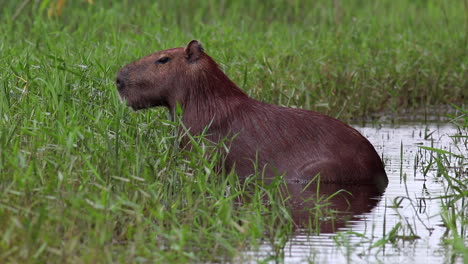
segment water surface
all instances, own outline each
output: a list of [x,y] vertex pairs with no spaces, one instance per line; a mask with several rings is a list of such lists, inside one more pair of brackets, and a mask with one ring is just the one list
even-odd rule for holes
[[[417,125],[407,124],[405,125],[385,125],[377,127],[356,127],[374,146],[384,160],[389,180],[389,184],[383,195],[377,195],[364,191],[356,191],[353,197],[349,197],[352,215],[347,221],[335,221],[332,225],[326,223],[322,225],[320,234],[311,235],[309,230],[297,228],[286,244],[282,259],[287,263],[400,263],[461,263],[463,259],[453,259],[447,247],[443,244],[441,239],[446,231],[439,215],[440,209],[440,200],[431,198],[444,194],[444,180],[437,176],[437,171],[433,169],[427,171],[425,176],[423,168],[429,162],[431,153],[421,149],[417,146],[425,146],[443,149],[466,156],[466,147],[455,144],[450,136],[461,132],[452,125]],[[399,223],[404,227],[398,232],[406,236],[394,243],[372,248],[370,247]],[[270,244],[266,243],[258,251],[248,252],[242,257],[243,261],[253,261],[264,260],[275,254]],[[460,166],[454,158],[453,165]]]

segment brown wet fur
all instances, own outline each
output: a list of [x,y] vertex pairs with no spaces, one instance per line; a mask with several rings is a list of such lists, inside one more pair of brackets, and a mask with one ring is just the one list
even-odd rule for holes
[[135,110],[158,106],[166,106],[173,115],[178,102],[183,110],[182,121],[193,135],[198,134],[208,125],[208,138],[216,143],[226,137],[235,136],[231,143],[224,163],[227,170],[234,169],[240,177],[247,177],[255,172],[255,163],[264,170],[266,178],[271,178],[279,174],[285,174],[286,181],[301,183],[310,181],[318,172],[322,183],[373,185],[382,192],[389,183],[381,159],[369,141],[356,130],[341,121],[312,111],[278,106],[261,102],[249,97],[234,84],[220,69],[214,60],[205,53],[199,42],[194,40],[183,48],[175,48],[157,52],[142,58],[122,68],[117,75],[117,84],[119,95]]

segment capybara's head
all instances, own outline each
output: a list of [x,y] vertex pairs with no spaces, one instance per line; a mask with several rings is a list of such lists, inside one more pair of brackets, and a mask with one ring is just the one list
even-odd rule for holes
[[209,56],[206,56],[200,43],[193,39],[185,48],[175,48],[157,52],[149,55],[125,66],[117,73],[116,84],[121,99],[125,100],[129,106],[136,110],[157,106],[162,106],[173,107],[176,102],[181,100],[187,94],[182,88],[190,85],[193,81],[193,76],[199,75],[198,71],[205,67],[203,58]]

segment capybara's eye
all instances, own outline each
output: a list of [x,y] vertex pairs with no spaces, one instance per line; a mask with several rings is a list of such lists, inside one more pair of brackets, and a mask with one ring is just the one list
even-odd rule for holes
[[159,59],[156,61],[156,64],[164,64],[168,62],[168,60],[169,62],[171,58],[169,57],[163,57]]

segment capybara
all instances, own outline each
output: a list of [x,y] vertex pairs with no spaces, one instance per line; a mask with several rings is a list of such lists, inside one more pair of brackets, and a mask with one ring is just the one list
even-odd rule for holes
[[183,111],[182,122],[192,135],[200,134],[207,126],[207,138],[215,143],[228,136],[233,138],[224,162],[225,168],[229,171],[233,169],[241,177],[246,177],[254,173],[257,168],[267,178],[282,174],[288,182],[303,183],[312,180],[318,173],[322,183],[348,184],[371,184],[382,190],[389,184],[381,159],[369,141],[356,130],[341,121],[325,115],[307,110],[283,107],[266,103],[250,98],[225,75],[214,60],[206,54],[199,41],[193,40],[186,47],[169,49],[151,54],[125,66],[117,73],[116,84],[120,97],[126,101],[129,106],[135,110],[165,105],[173,115],[178,103]]

